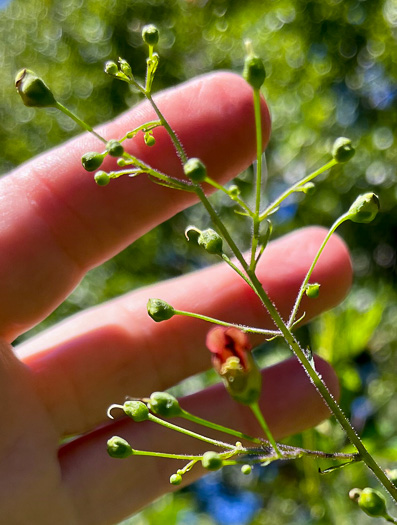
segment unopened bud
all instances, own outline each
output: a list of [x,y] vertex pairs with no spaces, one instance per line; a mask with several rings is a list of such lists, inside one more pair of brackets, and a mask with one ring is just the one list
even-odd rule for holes
[[113,139],[109,141],[108,141],[106,145],[106,149],[109,154],[110,155],[114,157],[119,157],[123,155],[124,151],[124,149],[122,145],[117,140]]
[[355,150],[352,145],[351,140],[345,137],[339,137],[334,143],[332,149],[332,154],[335,160],[339,163],[344,163],[350,160],[355,154]]
[[315,185],[313,182],[309,182],[305,184],[299,189],[308,195],[312,195],[315,191]]
[[107,445],[107,450],[108,454],[112,457],[121,459],[129,457],[133,454],[133,450],[127,441],[120,437],[114,436],[108,440]]
[[18,72],[15,79],[15,86],[25,106],[32,107],[53,107],[57,105],[57,103],[51,91],[41,78],[37,77],[35,73],[25,68]]
[[371,488],[364,488],[359,496],[357,501],[359,506],[365,513],[372,517],[388,517],[386,506],[386,502],[383,494],[376,490]]
[[154,25],[152,24],[148,24],[150,25],[145,25],[142,30],[142,38],[143,40],[147,45],[154,46],[158,43],[159,37],[159,32],[158,28]]
[[141,401],[135,400],[131,400],[125,402],[123,406],[124,413],[136,422],[141,422],[147,420],[149,417],[149,410],[145,403]]
[[182,476],[179,474],[177,473],[170,476],[170,483],[173,485],[180,485],[182,481]]
[[174,417],[178,416],[182,414],[182,410],[178,401],[175,397],[170,394],[166,392],[155,392],[150,395],[149,401],[149,406],[152,412],[157,415],[164,417]]
[[247,464],[246,464],[241,467],[241,471],[244,475],[248,475],[252,472],[252,468],[251,465]]
[[199,246],[203,247],[207,252],[211,254],[222,255],[223,251],[222,252],[223,241],[218,233],[212,229],[207,229],[202,231],[198,237],[197,241]]
[[196,158],[190,158],[184,165],[183,167],[185,175],[192,181],[196,183],[199,183],[205,180],[207,173],[206,167],[200,159]]
[[95,152],[86,152],[82,157],[82,164],[85,170],[90,172],[94,171],[100,167],[103,161],[104,157],[101,153]]
[[351,206],[348,212],[348,218],[354,222],[359,223],[368,223],[372,221],[376,216],[379,211],[380,207],[379,199],[377,195],[373,193],[367,193],[358,197]]
[[148,132],[144,134],[144,141],[146,145],[150,147],[154,145],[155,145],[156,141],[154,137],[151,133]]
[[124,59],[120,58],[119,59],[120,70],[130,79],[134,78],[133,77],[131,68],[130,64]]
[[306,295],[310,298],[316,298],[319,296],[320,288],[320,284],[316,283],[312,283],[314,284],[308,284],[306,287],[305,291]]
[[150,298],[147,304],[147,310],[149,315],[154,321],[159,322],[169,319],[175,315],[175,309],[170,305],[163,300],[154,298]]
[[97,185],[101,186],[105,186],[110,183],[110,178],[109,174],[104,171],[100,170],[95,174],[94,179]]
[[260,89],[264,82],[266,77],[266,73],[264,65],[262,59],[253,55],[249,55],[245,60],[243,74],[243,78],[255,89]]
[[119,71],[119,69],[117,65],[114,61],[108,61],[105,63],[104,72],[111,76],[116,76]]
[[206,452],[205,452],[202,458],[202,465],[205,469],[213,471],[218,470],[222,467],[223,463],[223,461],[221,457],[217,452],[212,451],[208,451]]

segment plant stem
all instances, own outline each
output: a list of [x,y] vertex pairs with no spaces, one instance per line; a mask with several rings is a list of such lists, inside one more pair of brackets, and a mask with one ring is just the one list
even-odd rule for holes
[[217,424],[194,415],[184,410],[183,409],[181,416],[182,417],[190,421],[212,429],[225,433],[232,435],[237,438],[247,440],[257,444],[261,444],[262,443],[261,439],[252,437],[240,432],[224,426]]
[[338,163],[335,159],[333,159],[320,168],[297,182],[283,193],[271,204],[267,208],[260,216],[259,219],[261,221],[268,217],[274,210],[276,210],[283,200],[284,200],[293,193],[300,187],[309,182],[316,177],[334,166]]
[[150,421],[151,421],[159,424],[171,430],[174,430],[189,436],[208,443],[215,446],[230,449],[235,449],[234,445],[229,444],[221,441],[212,439],[202,435],[183,428],[168,422],[157,417],[151,414],[150,413],[148,417]]
[[55,107],[65,114],[78,124],[83,129],[86,131],[90,132],[92,134],[101,141],[106,144],[107,144],[108,141],[101,136],[90,126],[78,117],[72,112],[64,106],[61,103],[57,102]]
[[289,319],[288,324],[289,329],[293,324],[304,293],[315,266],[322,252],[330,238],[337,228],[345,221],[349,218],[348,212],[336,220],[334,224],[332,225],[319,249],[311,265],[301,286],[296,300]]
[[273,436],[267,424],[260,408],[258,402],[256,402],[249,405],[256,418],[260,424],[262,429],[267,437],[267,438],[275,451],[278,457],[278,458],[282,458],[283,454],[281,453]]
[[167,131],[169,135],[180,158],[182,165],[186,163],[187,159],[187,156],[185,152],[181,143],[163,115],[154,101],[150,93],[145,92],[145,95],[147,99],[152,106],[154,110],[159,118],[162,124]]
[[200,314],[174,309],[174,315],[181,315],[194,318],[222,326],[229,327],[235,327],[245,332],[254,333],[273,337],[279,335],[281,335],[280,331],[276,331],[257,328],[255,328],[244,325],[233,323],[231,323],[207,316]]
[[262,181],[262,153],[263,149],[262,138],[261,112],[260,95],[260,89],[253,89],[254,106],[256,137],[256,155],[257,159],[256,174],[256,184],[255,207],[255,214],[253,218],[253,231],[251,249],[250,268],[254,270],[256,259],[256,252],[259,240],[259,231],[260,223],[259,218],[261,201]]

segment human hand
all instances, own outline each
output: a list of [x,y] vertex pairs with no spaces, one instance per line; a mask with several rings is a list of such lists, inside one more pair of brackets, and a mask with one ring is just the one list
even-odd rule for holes
[[[105,411],[111,403],[122,402],[126,395],[145,396],[156,390],[165,390],[184,378],[206,369],[211,361],[204,344],[208,324],[180,316],[156,325],[146,314],[146,299],[159,296],[179,309],[196,311],[237,322],[272,328],[271,322],[253,292],[229,268],[221,265],[137,291],[81,313],[19,346],[14,354],[10,342],[44,318],[62,302],[89,269],[105,261],[147,231],[192,203],[192,195],[163,188],[142,177],[121,179],[104,188],[98,187],[80,165],[81,154],[98,146],[92,136],[83,136],[26,164],[1,180],[0,273],[1,277],[0,318],[1,349],[0,372],[1,419],[3,427],[0,437],[1,485],[0,494],[0,524],[114,524],[170,489],[168,475],[175,471],[175,464],[163,459],[136,458],[120,461],[108,457],[105,443],[114,433],[125,437],[136,449],[190,451],[191,443],[148,422],[136,424],[124,418],[107,424]],[[236,75],[220,73],[204,77],[159,96],[158,102],[189,154],[200,157],[206,164],[211,177],[224,181],[238,174],[255,157],[255,146],[251,89]],[[263,411],[276,439],[315,425],[329,413],[295,358],[264,371]],[[307,228],[272,243],[264,253],[257,273],[282,315],[287,316],[303,278],[325,234],[320,228]],[[352,280],[350,261],[345,245],[335,236],[323,252],[313,276],[323,291],[317,300],[302,302],[308,318],[340,302]],[[182,400],[181,405],[191,412],[249,433],[260,433],[255,423],[242,407],[230,400],[222,384]],[[172,175],[181,173],[179,162],[167,137],[159,131],[154,149],[135,141],[130,151],[154,167]],[[145,103],[104,127],[101,133],[110,139],[152,117]],[[335,375],[325,362],[318,360],[317,367],[333,393],[338,389]],[[59,447],[60,439],[71,434],[84,435]],[[269,122],[265,121],[265,136],[269,134]]]

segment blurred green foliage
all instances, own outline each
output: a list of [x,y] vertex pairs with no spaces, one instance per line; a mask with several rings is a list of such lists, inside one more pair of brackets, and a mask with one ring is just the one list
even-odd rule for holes
[[[227,0],[14,0],[0,12],[0,115],[0,172],[4,173],[37,154],[80,132],[73,123],[57,111],[28,109],[21,104],[12,85],[16,71],[27,66],[42,76],[57,95],[58,99],[92,125],[108,120],[138,101],[139,97],[124,84],[103,74],[103,62],[120,56],[131,62],[135,76],[144,77],[145,53],[139,30],[148,22],[156,23],[162,32],[159,44],[160,64],[155,83],[156,91],[214,69],[241,71],[244,57],[243,39],[250,38],[257,53],[265,59],[267,75],[264,91],[272,113],[273,133],[267,152],[268,178],[267,194],[271,197],[328,159],[333,140],[340,135],[352,138],[358,153],[347,166],[337,166],[319,183],[313,199],[298,195],[283,208],[276,221],[275,236],[302,225],[317,223],[328,226],[347,209],[358,194],[373,190],[380,196],[381,212],[375,222],[367,226],[347,223],[340,230],[351,249],[357,284],[350,299],[334,311],[324,315],[305,332],[308,342],[334,364],[342,384],[342,404],[373,451],[389,465],[397,461],[395,425],[397,413],[396,389],[397,351],[396,313],[397,153],[395,132],[397,119],[397,4],[395,0],[370,1],[358,0],[271,0],[267,2]],[[208,221],[201,209],[195,207],[157,228],[111,261],[91,272],[71,296],[39,329],[77,311],[134,288],[208,264],[210,260],[185,245],[183,230],[190,221],[206,228]],[[307,523],[330,524],[370,523],[368,518],[357,511],[347,498],[349,488],[373,483],[360,465],[319,477],[314,464],[301,462],[279,467],[271,476],[255,475],[247,485],[263,499],[263,508],[251,523],[296,524]],[[185,490],[180,498],[169,496],[128,522],[132,525],[152,523],[209,525],[216,522],[204,511],[194,491]],[[342,432],[330,421],[313,431],[292,439],[290,443],[333,450],[347,446]],[[214,197],[227,218],[234,219],[233,209],[221,197]],[[250,191],[250,172],[238,182],[243,191]],[[237,227],[236,234],[242,245],[248,241]],[[286,354],[274,346],[272,357]],[[225,472],[225,484],[234,484]]]

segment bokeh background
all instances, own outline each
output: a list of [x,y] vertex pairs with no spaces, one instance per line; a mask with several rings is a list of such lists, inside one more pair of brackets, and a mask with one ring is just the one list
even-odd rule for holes
[[[339,231],[351,248],[355,272],[353,291],[341,306],[325,314],[300,332],[303,340],[334,365],[342,384],[342,405],[366,443],[385,467],[397,467],[397,330],[396,244],[397,223],[397,0],[271,0],[267,2],[226,0],[4,0],[0,4],[0,142],[0,173],[4,173],[35,155],[80,132],[72,121],[55,111],[26,108],[21,104],[13,85],[16,71],[27,66],[45,78],[59,100],[93,126],[111,118],[140,100],[126,85],[103,74],[103,62],[122,56],[132,64],[135,76],[144,77],[145,51],[140,35],[141,26],[154,21],[162,31],[158,49],[161,59],[154,87],[156,91],[217,68],[241,71],[244,58],[244,40],[249,38],[265,61],[268,77],[263,90],[271,110],[274,131],[266,154],[268,171],[267,192],[270,197],[329,159],[332,141],[340,135],[351,137],[358,152],[349,165],[336,167],[318,182],[313,199],[300,195],[288,201],[275,218],[274,237],[301,225],[318,224],[328,226],[347,209],[358,194],[374,190],[380,197],[381,213],[369,226],[347,223]],[[335,524],[370,523],[346,496],[351,487],[377,486],[360,464],[326,475],[318,475],[318,467],[330,466],[302,460],[256,469],[248,478],[231,468],[209,476],[189,488],[163,498],[124,523],[130,525],[163,524],[172,525]],[[195,269],[212,261],[186,245],[182,231],[192,221],[202,228],[210,224],[200,208],[194,207],[155,229],[111,261],[90,272],[78,288],[35,332],[69,315],[136,287]],[[349,450],[341,429],[331,420],[300,436],[292,437],[288,443],[326,450]],[[230,205],[218,196],[214,197],[243,247],[248,241]],[[261,363],[268,364],[289,355],[285,347],[272,343],[258,352]],[[177,386],[176,393],[185,392],[214,380],[211,373]],[[250,191],[252,173],[249,169],[238,182],[243,193]]]

